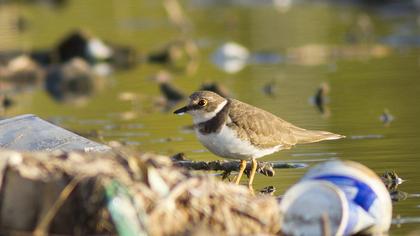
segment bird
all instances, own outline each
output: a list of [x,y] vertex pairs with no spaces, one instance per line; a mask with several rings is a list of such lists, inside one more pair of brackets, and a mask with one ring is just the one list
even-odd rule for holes
[[211,91],[196,91],[189,96],[189,101],[187,105],[174,111],[174,114],[182,115],[186,113],[192,116],[195,132],[198,139],[207,149],[216,155],[228,159],[240,159],[240,165],[239,172],[235,180],[238,185],[247,164],[247,160],[251,160],[251,171],[249,177],[248,188],[253,192],[252,185],[257,167],[257,159],[281,150],[288,149],[297,144],[311,143],[326,140],[333,140],[343,138],[346,136],[324,131],[307,130],[296,126],[265,110],[259,108],[232,98],[225,98]]

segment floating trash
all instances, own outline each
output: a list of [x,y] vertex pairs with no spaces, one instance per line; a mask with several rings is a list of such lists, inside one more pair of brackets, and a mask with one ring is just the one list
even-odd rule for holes
[[241,70],[245,67],[250,56],[248,49],[241,45],[234,42],[227,42],[218,48],[213,55],[213,63],[222,70],[226,72],[231,74],[239,72]]
[[215,65],[220,69],[228,73],[234,74],[240,71],[248,64],[261,65],[272,65],[282,63],[286,61],[286,57],[274,52],[260,52],[250,53],[247,48],[237,43],[233,42],[227,42],[222,45],[213,53],[212,60]]
[[83,102],[89,98],[94,93],[98,86],[97,80],[90,66],[86,61],[81,58],[74,58],[63,64],[54,66],[49,70],[46,77],[45,86],[46,90],[51,97],[60,102],[69,102],[76,103]]
[[274,195],[274,194],[276,190],[277,189],[273,186],[268,186],[264,187],[264,188],[260,190],[260,194],[270,195],[270,196]]
[[375,234],[387,232],[390,226],[392,213],[392,208],[390,196],[380,178],[369,169],[362,165],[354,162],[346,161],[330,161],[318,165],[310,169],[304,176],[301,181],[289,189],[284,196],[280,204],[281,212],[283,215],[282,226],[282,232],[287,235],[349,235],[357,233],[362,233]]
[[76,134],[43,120],[33,115],[23,115],[0,121],[0,147],[6,149],[22,151],[55,151],[57,150],[66,151],[104,152],[111,151],[109,147],[89,140]]
[[386,184],[388,183],[396,185],[402,184],[405,180],[399,177],[395,171],[386,171],[381,177],[382,181]]
[[395,202],[407,199],[408,195],[408,193],[398,190],[398,186],[404,182],[406,181],[399,177],[395,171],[387,171],[380,177],[390,194],[390,196],[393,202]]
[[86,48],[88,55],[96,60],[106,60],[113,56],[113,50],[100,39],[93,37],[95,38],[91,38],[87,43]]
[[[135,50],[131,47],[105,42],[99,38],[92,35],[84,30],[77,30],[67,34],[58,42],[56,47],[52,49],[56,58],[50,58],[63,63],[71,60],[75,58],[81,58],[85,60],[90,64],[103,63],[105,62],[117,68],[126,69],[136,65],[137,62]],[[106,70],[103,66],[97,70],[106,74],[112,72],[107,68]]]
[[380,118],[379,118],[382,123],[386,126],[389,126],[394,119],[395,119],[393,115],[391,114],[387,108],[385,108],[383,113],[381,114]]

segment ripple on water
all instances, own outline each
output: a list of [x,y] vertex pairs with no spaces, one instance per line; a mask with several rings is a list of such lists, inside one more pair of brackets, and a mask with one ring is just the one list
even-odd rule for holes
[[76,122],[79,124],[84,125],[107,125],[111,122],[109,120],[95,119],[80,119]]
[[339,158],[333,157],[330,158],[321,158],[313,159],[293,160],[288,160],[288,162],[301,162],[305,163],[322,162],[336,160]]
[[294,153],[290,155],[296,157],[315,156],[337,156],[338,154],[339,153],[331,152],[321,152],[317,153]]
[[397,217],[392,219],[391,224],[395,225],[410,224],[416,223],[420,223],[420,217],[405,217],[397,216]]
[[155,139],[150,140],[151,143],[160,143],[175,142],[183,141],[184,139],[180,137],[169,137],[165,138],[161,138]]
[[108,124],[102,127],[106,130],[110,130],[127,129],[140,129],[144,128],[144,125],[139,123],[133,123],[129,124]]
[[114,131],[110,133],[106,133],[102,135],[105,137],[145,137],[150,136],[150,133],[146,132],[123,132],[125,131],[119,132]]
[[365,135],[353,135],[349,137],[349,138],[353,140],[368,139],[380,139],[384,138],[384,135],[378,134],[369,134]]
[[205,149],[195,149],[197,150],[193,150],[190,152],[197,153],[202,153],[209,152]]

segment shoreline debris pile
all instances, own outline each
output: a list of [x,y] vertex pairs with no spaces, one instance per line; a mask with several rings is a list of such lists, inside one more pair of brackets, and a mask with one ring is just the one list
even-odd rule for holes
[[114,233],[129,235],[177,235],[181,234],[196,235],[204,232],[235,235],[246,234],[277,234],[280,229],[280,216],[276,198],[267,196],[253,196],[245,187],[222,182],[213,177],[204,175],[193,175],[186,170],[174,166],[170,158],[151,154],[81,153],[74,152],[34,153],[22,153],[11,151],[0,151],[0,161],[2,182],[0,190],[1,198],[1,233],[22,232],[33,232],[37,235],[56,234],[91,234]]

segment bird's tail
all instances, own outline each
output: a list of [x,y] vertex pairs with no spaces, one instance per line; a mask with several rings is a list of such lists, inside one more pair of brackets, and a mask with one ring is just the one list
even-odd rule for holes
[[345,136],[325,131],[309,130],[301,129],[297,129],[292,131],[297,140],[297,143],[301,144],[317,142],[325,140],[334,140],[338,139],[345,138]]

